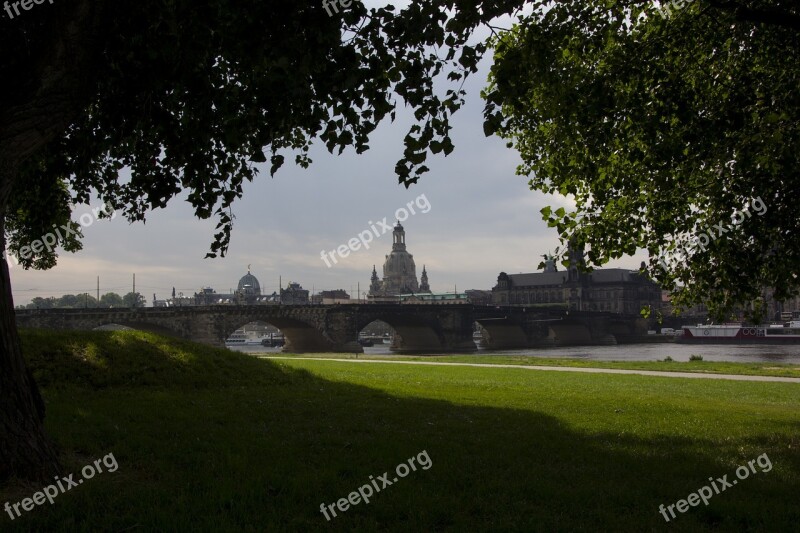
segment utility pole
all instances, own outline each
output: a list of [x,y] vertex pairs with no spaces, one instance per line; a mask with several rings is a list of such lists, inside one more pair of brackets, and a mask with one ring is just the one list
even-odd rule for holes
[[137,301],[136,294],[136,290],[135,286],[136,282],[135,277],[135,272],[133,275],[133,306],[135,309]]
[[361,301],[360,284],[360,283],[361,282],[358,282],[357,289],[358,292],[357,293],[358,302],[360,305]]
[[97,288],[96,290],[97,298],[98,303],[100,299],[100,291],[99,276],[97,276]]
[[278,293],[279,297],[279,304],[282,304],[282,276],[279,276],[279,289]]

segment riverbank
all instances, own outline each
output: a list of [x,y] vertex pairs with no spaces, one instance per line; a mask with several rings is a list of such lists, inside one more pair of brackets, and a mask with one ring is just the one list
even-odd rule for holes
[[[800,346],[782,345],[696,345],[669,343],[647,343],[594,346],[570,346],[507,350],[497,350],[481,349],[465,354],[471,357],[492,356],[513,357],[522,356],[530,358],[532,364],[541,359],[560,359],[594,361],[637,362],[658,362],[669,358],[676,362],[688,362],[694,357],[702,357],[705,362],[736,363],[766,363],[770,366],[783,364],[800,365]],[[364,348],[364,356],[397,356],[386,343]],[[235,347],[234,349],[248,353],[262,352],[266,354],[280,353],[280,350],[257,347]],[[447,354],[420,354],[426,356]]]
[[[773,465],[676,518],[668,525],[691,531],[792,531],[800,517],[794,497],[800,487],[800,465],[797,461],[800,387],[792,383],[760,383],[557,372],[525,372],[512,368],[366,364],[296,358],[272,361],[140,332],[22,332],[24,353],[47,401],[47,430],[58,444],[68,474],[112,453],[120,468],[93,478],[14,520],[0,514],[3,530],[20,531],[356,531],[653,531],[665,526],[658,506],[672,504],[708,483],[708,477],[733,479],[736,468],[765,454]],[[0,502],[19,502],[43,487],[14,482],[0,488]],[[372,479],[382,487],[367,502],[349,503],[349,497]],[[320,510],[321,504],[349,506],[328,521]],[[406,474],[398,467],[414,456],[419,464]],[[423,450],[430,461],[429,468],[420,467]]]
[[379,361],[408,361],[500,365],[525,365],[598,369],[635,370],[663,372],[722,374],[800,378],[800,365],[776,363],[744,363],[716,362],[698,360],[682,362],[668,360],[656,361],[601,361],[581,359],[534,357],[529,356],[485,355],[440,355],[420,356],[318,353],[314,354],[286,354],[278,353],[262,354],[252,354],[257,357],[273,357],[374,360]]
[[[503,368],[552,372],[570,372],[604,374],[631,375],[641,375],[657,377],[698,379],[724,379],[738,381],[780,382],[800,384],[800,377],[765,376],[738,374],[710,373],[698,371],[694,372],[683,372],[678,370],[668,371],[656,371],[625,369],[614,369],[599,367],[545,366],[541,365],[481,363],[430,361],[414,361],[383,359],[360,359],[322,358],[304,357],[303,360],[332,361],[346,363],[375,364],[403,364],[408,365],[464,367]],[[261,358],[277,361],[284,360],[297,360],[297,357],[281,356],[262,356]]]

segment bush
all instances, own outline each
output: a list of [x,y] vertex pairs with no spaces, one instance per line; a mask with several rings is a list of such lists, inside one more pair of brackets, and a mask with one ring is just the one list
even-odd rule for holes
[[689,359],[690,363],[692,361],[703,361],[703,357],[700,355],[691,355]]
[[665,362],[671,362],[674,360],[669,356],[668,356],[662,361]]

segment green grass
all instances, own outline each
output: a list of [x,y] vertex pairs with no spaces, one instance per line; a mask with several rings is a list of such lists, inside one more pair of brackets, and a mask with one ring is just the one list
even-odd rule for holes
[[[499,368],[380,365],[304,360],[271,361],[137,332],[52,333],[23,331],[24,350],[48,405],[47,428],[60,447],[67,473],[113,452],[120,469],[99,476],[12,521],[3,513],[1,530],[23,531],[662,531],[795,531],[800,515],[795,501],[800,485],[800,384],[668,379],[655,377],[538,372]],[[774,465],[769,473],[760,472],[666,524],[657,511],[705,485],[709,476],[732,478],[736,467],[766,452]],[[319,511],[320,503],[333,503],[378,476],[425,449],[433,464],[429,470],[419,470],[327,523]],[[32,495],[41,485],[13,483],[0,489],[0,504]]]
[[483,364],[524,365],[639,370],[674,372],[684,372],[782,377],[793,377],[800,378],[800,365],[794,364],[763,362],[759,363],[717,362],[697,360],[685,362],[669,361],[606,361],[520,356],[496,355],[425,355],[419,356],[348,354],[308,354],[274,354],[282,357],[348,359],[371,360],[392,360]]

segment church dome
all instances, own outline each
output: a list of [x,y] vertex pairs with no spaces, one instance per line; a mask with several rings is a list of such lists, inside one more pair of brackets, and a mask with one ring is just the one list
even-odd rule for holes
[[387,255],[383,268],[383,278],[380,283],[377,278],[377,273],[373,272],[370,289],[370,295],[393,295],[415,293],[421,291],[416,276],[416,268],[413,256],[406,250],[405,231],[399,220],[393,229],[393,240],[391,253]]
[[413,255],[404,250],[393,250],[386,258],[384,265],[384,279],[383,290],[388,294],[406,294],[419,291],[416,274],[416,269]]
[[412,275],[416,277],[416,269],[414,260],[412,255],[405,251],[392,251],[386,258],[384,269],[385,273],[393,273],[403,275]]
[[238,285],[238,290],[244,292],[247,294],[261,295],[261,291],[259,282],[255,276],[254,276],[249,272],[241,278]]

